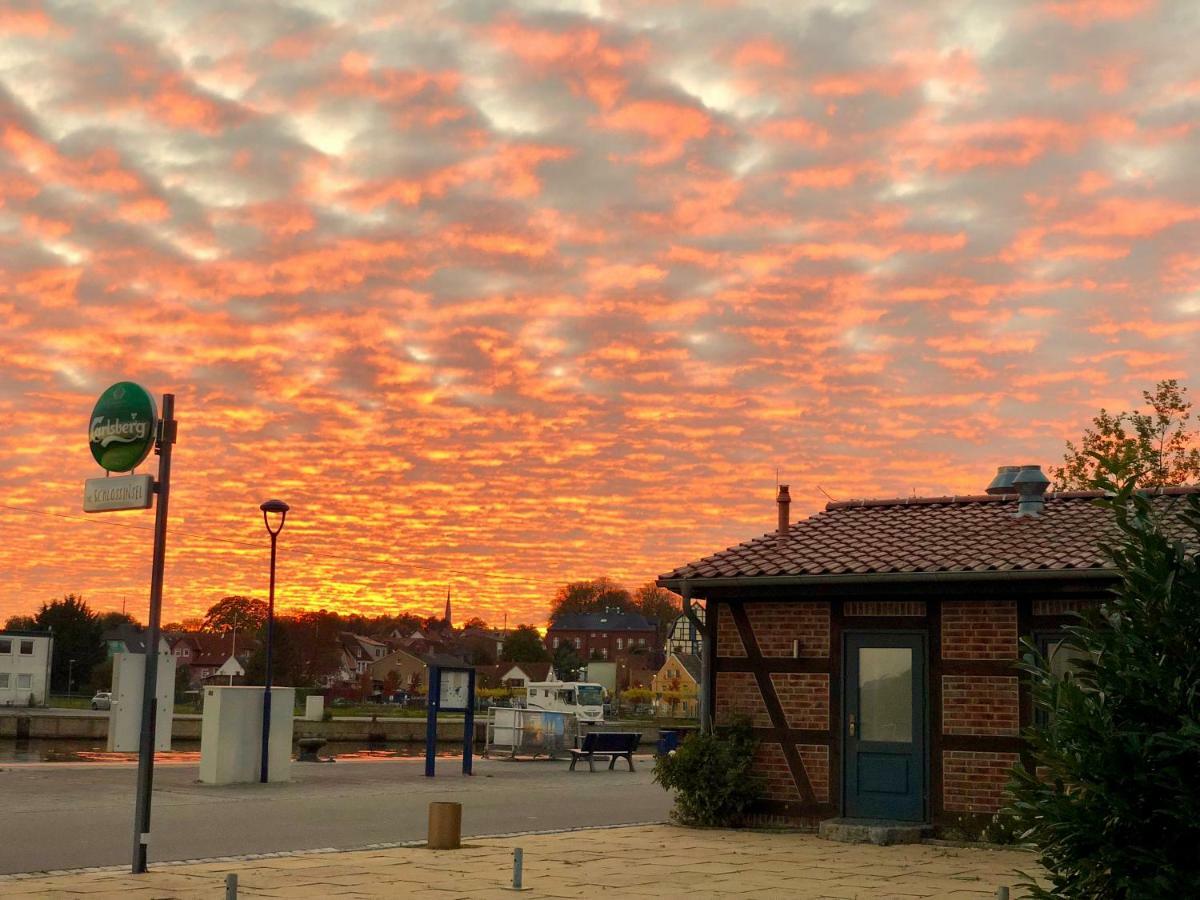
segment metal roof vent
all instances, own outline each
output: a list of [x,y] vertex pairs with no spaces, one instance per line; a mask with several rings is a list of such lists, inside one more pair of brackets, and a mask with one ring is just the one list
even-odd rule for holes
[[1017,517],[1038,516],[1043,512],[1045,505],[1044,496],[1050,484],[1049,480],[1041,470],[1040,465],[1023,465],[1013,480],[1012,484],[1019,496]]
[[1012,483],[1020,470],[1021,466],[999,466],[995,476],[984,491],[990,495],[998,495],[1011,494],[1017,492]]

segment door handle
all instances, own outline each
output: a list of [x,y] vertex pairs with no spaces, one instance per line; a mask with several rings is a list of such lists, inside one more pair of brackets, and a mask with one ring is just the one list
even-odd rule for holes
[[849,736],[854,738],[856,734],[856,722],[854,714],[850,714],[848,718]]

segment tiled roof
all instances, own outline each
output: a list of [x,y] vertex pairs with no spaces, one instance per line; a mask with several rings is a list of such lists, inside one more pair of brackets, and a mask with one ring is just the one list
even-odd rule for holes
[[571,613],[562,615],[550,624],[548,631],[581,631],[585,630],[622,631],[653,631],[657,626],[640,614],[611,611],[602,613]]
[[[1011,572],[1102,572],[1110,567],[1099,546],[1116,538],[1117,530],[1110,513],[1093,502],[1101,492],[1066,492],[1045,494],[1045,509],[1039,516],[1017,517],[1017,495],[921,498],[832,502],[824,511],[792,525],[786,536],[773,532],[680,567],[660,577],[659,582],[677,582],[681,580],[784,576],[866,576],[870,575]],[[1181,502],[1184,494],[1200,494],[1200,486],[1153,490],[1153,504],[1164,510]]]

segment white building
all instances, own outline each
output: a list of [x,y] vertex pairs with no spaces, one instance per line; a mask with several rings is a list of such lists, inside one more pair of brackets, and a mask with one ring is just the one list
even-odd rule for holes
[[53,636],[47,633],[24,631],[0,631],[0,706],[45,706],[48,700],[53,642]]

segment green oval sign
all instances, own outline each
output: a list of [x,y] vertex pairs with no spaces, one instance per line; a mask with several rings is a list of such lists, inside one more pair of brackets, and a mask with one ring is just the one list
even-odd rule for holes
[[101,394],[92,412],[89,429],[89,445],[93,456],[102,468],[112,472],[124,472],[132,470],[146,458],[154,444],[156,436],[157,410],[153,396],[144,388],[134,382],[120,382],[113,385]]

